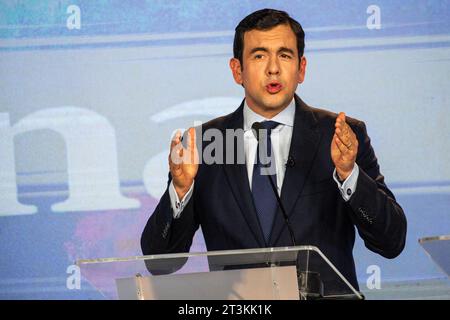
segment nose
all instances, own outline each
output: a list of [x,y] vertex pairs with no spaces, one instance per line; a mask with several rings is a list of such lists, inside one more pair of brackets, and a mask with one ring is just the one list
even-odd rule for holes
[[271,59],[270,57],[267,68],[267,72],[269,76],[273,75],[277,75],[280,73],[279,62],[278,64],[278,59],[274,57],[272,57]]

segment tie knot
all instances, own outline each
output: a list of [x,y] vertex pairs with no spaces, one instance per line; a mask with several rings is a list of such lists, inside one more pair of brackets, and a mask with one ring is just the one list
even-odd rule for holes
[[269,131],[270,134],[271,130],[275,129],[280,123],[275,121],[263,121],[262,123],[261,121],[261,126],[265,129]]

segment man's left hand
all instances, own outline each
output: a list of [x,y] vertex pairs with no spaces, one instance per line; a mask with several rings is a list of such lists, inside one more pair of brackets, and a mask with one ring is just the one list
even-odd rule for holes
[[335,123],[335,131],[331,145],[331,157],[336,169],[337,174],[341,180],[345,180],[351,173],[354,167],[358,150],[358,141],[354,132],[346,122],[346,118],[345,113],[341,112],[338,116]]

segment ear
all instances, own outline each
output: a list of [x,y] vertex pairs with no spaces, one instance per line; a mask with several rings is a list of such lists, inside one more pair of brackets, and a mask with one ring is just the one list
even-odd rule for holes
[[241,65],[240,61],[239,60],[235,58],[231,58],[229,64],[231,70],[233,75],[233,77],[236,83],[241,85],[243,84],[241,72],[242,72]]
[[302,83],[304,81],[305,77],[307,62],[307,61],[305,57],[306,56],[302,56],[300,62],[299,70],[298,75],[298,83]]

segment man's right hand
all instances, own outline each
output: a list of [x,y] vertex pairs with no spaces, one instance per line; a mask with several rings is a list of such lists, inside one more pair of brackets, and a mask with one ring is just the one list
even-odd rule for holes
[[187,148],[184,148],[181,142],[181,132],[178,130],[171,142],[169,158],[169,167],[173,183],[179,199],[183,199],[185,195],[189,190],[193,182],[198,170],[199,159],[198,152],[196,145],[196,133],[194,128],[190,128],[187,135],[188,139]]

